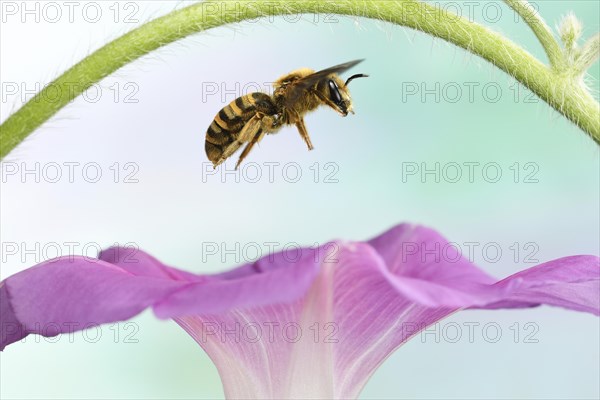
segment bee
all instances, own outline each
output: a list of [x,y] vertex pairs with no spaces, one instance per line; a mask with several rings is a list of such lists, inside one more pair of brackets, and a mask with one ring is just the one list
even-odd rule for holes
[[295,125],[300,135],[310,150],[314,148],[304,123],[304,115],[322,105],[327,105],[344,117],[350,113],[354,113],[348,85],[353,79],[369,76],[364,74],[356,74],[351,76],[344,82],[338,75],[364,60],[355,60],[316,72],[307,68],[298,69],[281,77],[275,82],[272,96],[261,92],[251,93],[237,98],[219,111],[207,130],[205,142],[205,152],[215,168],[236,152],[242,145],[246,144],[236,164],[236,170],[252,149],[265,135],[275,133],[286,125]]

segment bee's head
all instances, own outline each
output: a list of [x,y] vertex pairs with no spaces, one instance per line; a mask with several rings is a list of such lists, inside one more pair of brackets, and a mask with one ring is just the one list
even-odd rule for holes
[[356,78],[365,77],[369,75],[361,74],[357,74],[352,76],[344,83],[337,74],[333,74],[326,79],[322,84],[321,92],[328,100],[327,104],[343,116],[347,116],[350,113],[354,113],[352,106],[352,102],[348,86],[349,82]]

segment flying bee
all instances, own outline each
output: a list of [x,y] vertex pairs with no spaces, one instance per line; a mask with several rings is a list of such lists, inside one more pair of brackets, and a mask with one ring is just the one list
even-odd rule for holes
[[310,151],[313,147],[304,122],[304,115],[322,105],[327,105],[344,117],[350,113],[354,113],[348,85],[353,79],[369,76],[364,74],[354,74],[344,82],[338,75],[364,60],[355,60],[316,72],[307,68],[298,69],[281,77],[275,82],[272,96],[265,93],[255,92],[239,97],[220,110],[207,130],[205,144],[205,152],[215,168],[236,152],[243,144],[247,143],[240,156],[236,165],[236,170],[257,142],[258,143],[266,134],[274,134],[285,125],[295,125]]

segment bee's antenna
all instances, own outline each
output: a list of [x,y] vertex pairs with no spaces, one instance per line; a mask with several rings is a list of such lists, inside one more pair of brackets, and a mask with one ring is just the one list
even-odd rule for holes
[[345,81],[345,86],[347,86],[351,80],[358,78],[362,78],[369,77],[369,75],[363,74],[355,74],[348,78],[346,82]]

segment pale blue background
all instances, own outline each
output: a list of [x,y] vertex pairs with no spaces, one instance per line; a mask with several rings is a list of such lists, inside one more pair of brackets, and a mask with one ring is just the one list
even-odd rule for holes
[[[306,245],[335,238],[363,240],[405,220],[434,227],[455,242],[498,242],[504,253],[494,264],[476,252],[475,262],[499,278],[533,265],[520,256],[515,264],[510,244],[536,243],[539,262],[570,254],[599,254],[599,153],[593,142],[543,102],[527,103],[528,93],[522,89],[518,102],[513,97],[514,80],[477,57],[424,34],[378,22],[338,17],[335,23],[314,22],[309,15],[303,21],[267,20],[213,30],[181,41],[132,64],[103,82],[102,100],[92,104],[80,97],[14,151],[7,160],[32,166],[34,162],[98,162],[106,178],[92,185],[77,176],[75,183],[21,182],[13,177],[1,186],[2,241],[28,245],[70,242],[106,245],[134,242],[167,263],[199,273],[220,270],[237,264],[231,257],[222,262],[217,256],[202,260],[202,242],[234,243],[295,242]],[[456,343],[416,338],[390,357],[376,373],[363,392],[362,398],[599,398],[599,325],[594,316],[545,307],[532,310],[458,313],[441,323],[498,323],[504,334],[497,343],[488,343],[478,330],[472,343],[464,336]],[[125,343],[123,336],[131,326],[104,327],[98,343],[76,334],[71,344],[65,336],[56,343],[32,337],[7,349],[0,357],[0,398],[215,398],[224,396],[216,370],[202,350],[176,324],[157,320],[148,312],[134,319],[137,343]],[[293,69],[304,66],[319,69],[356,58],[367,58],[355,71],[372,75],[351,85],[357,114],[344,119],[324,108],[306,118],[315,150],[309,153],[292,128],[266,139],[249,155],[248,162],[297,162],[304,177],[293,185],[277,175],[274,183],[235,183],[231,175],[224,184],[215,176],[203,183],[204,131],[223,103],[215,96],[203,101],[203,82],[225,83],[229,88],[251,82],[266,83]],[[136,25],[112,21],[108,3],[102,3],[106,17],[94,25],[76,17],[75,23],[24,23],[10,17],[1,27],[1,82],[44,84],[99,45]],[[402,180],[402,163],[498,162],[504,175],[498,184],[487,183],[480,175],[473,183]],[[401,90],[406,83],[428,84],[497,83],[504,94],[497,103],[488,102],[477,89],[473,103],[464,98],[455,103],[411,96],[403,102]],[[475,19],[516,40],[538,57],[545,57],[531,32],[502,3],[494,3],[485,22],[481,12],[488,1],[475,8]],[[584,22],[584,38],[598,31],[598,1],[545,1],[536,3],[551,26],[555,26],[561,15],[572,9]],[[509,167],[515,163],[536,163],[538,184],[514,183]],[[136,16],[142,21],[168,12],[181,2],[140,2]],[[336,162],[338,183],[313,182],[310,168],[315,163]],[[110,165],[138,164],[137,183],[112,183]],[[514,343],[512,324],[536,323],[538,343]],[[131,82],[137,86],[136,103],[115,102],[110,87]],[[23,263],[15,255],[2,261],[2,279],[36,263],[31,255]],[[2,121],[16,101],[14,95],[2,103]],[[589,84],[597,89],[598,66],[592,68]],[[493,23],[496,5],[503,11],[499,22]]]

